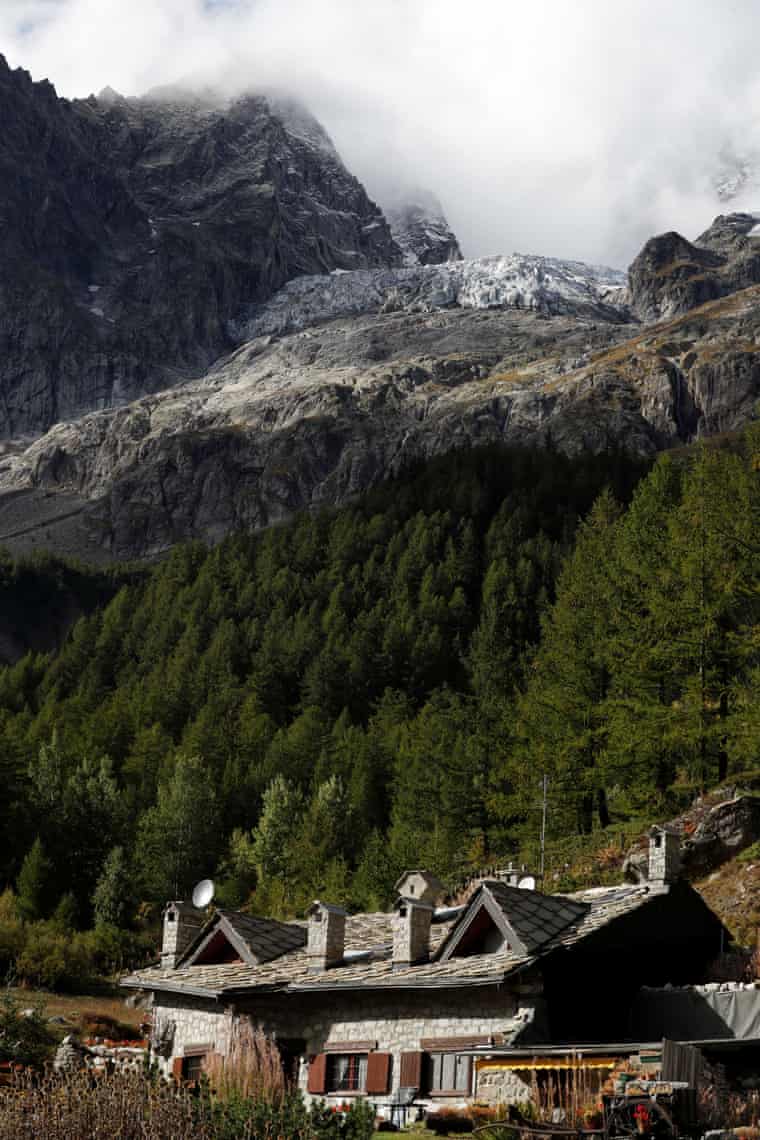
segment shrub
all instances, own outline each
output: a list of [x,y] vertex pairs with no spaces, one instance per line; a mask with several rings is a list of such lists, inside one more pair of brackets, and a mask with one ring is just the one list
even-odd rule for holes
[[473,1121],[466,1111],[453,1109],[441,1109],[436,1112],[428,1115],[426,1119],[426,1124],[429,1129],[438,1135],[465,1133],[473,1132]]
[[16,960],[16,970],[19,978],[38,987],[54,990],[76,990],[87,984],[93,972],[85,935],[64,933],[54,922],[39,922],[27,926],[24,945]]
[[329,1106],[322,1102],[313,1104],[310,1111],[310,1134],[317,1140],[369,1140],[374,1131],[376,1112],[372,1104],[360,1098],[338,1108]]
[[227,1055],[214,1054],[207,1060],[206,1069],[210,1084],[215,1094],[223,1100],[252,1098],[269,1103],[278,1103],[283,1100],[286,1090],[285,1078],[279,1053],[275,1044],[261,1029],[255,1028],[249,1018],[235,1018],[232,1023]]
[[[106,1079],[94,1080],[89,1072],[38,1075],[28,1071],[14,1074],[10,1087],[0,1087],[0,1140],[82,1140],[86,1137],[116,1136],[123,1140],[218,1140],[222,1135],[215,1128],[210,1107],[207,1103],[168,1082],[151,1082],[143,1074],[123,1074]],[[240,1132],[240,1138],[253,1134]]]
[[23,1011],[10,992],[6,991],[0,996],[0,1061],[8,1061],[26,1065],[39,1066],[51,1057],[55,1044],[55,1038],[39,1008]]
[[335,1111],[319,1103],[308,1109],[298,1093],[287,1093],[277,1100],[252,1099],[233,1094],[225,1101],[215,1097],[207,1081],[197,1090],[137,1072],[115,1074],[94,1079],[91,1072],[83,1070],[72,1074],[36,1073],[29,1071],[13,1073],[10,1087],[0,1086],[0,1140],[82,1140],[86,1137],[118,1136],[120,1140],[253,1140],[276,1137],[280,1140],[371,1140],[375,1115],[373,1106],[364,1101],[354,1101],[346,1111]]
[[0,977],[10,973],[23,947],[25,939],[25,933],[23,924],[17,913],[15,895],[9,887],[0,896]]

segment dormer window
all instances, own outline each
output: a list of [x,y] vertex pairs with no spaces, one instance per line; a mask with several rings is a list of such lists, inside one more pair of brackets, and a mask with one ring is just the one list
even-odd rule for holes
[[511,944],[484,906],[477,914],[457,945],[452,956],[457,957],[465,957],[480,954],[494,953],[511,950]]

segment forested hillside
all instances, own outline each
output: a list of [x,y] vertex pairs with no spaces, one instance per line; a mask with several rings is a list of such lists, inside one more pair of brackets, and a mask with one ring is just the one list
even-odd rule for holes
[[684,786],[710,782],[758,762],[760,732],[760,434],[755,430],[731,445],[662,456],[651,471],[617,453],[598,457],[483,449],[442,458],[342,511],[307,516],[257,536],[233,536],[215,548],[181,545],[161,565],[130,578],[108,605],[77,621],[59,653],[27,656],[0,674],[0,714],[3,730],[0,881],[16,889],[18,907],[28,923],[56,915],[71,926],[129,927],[142,903],[159,904],[213,873],[223,902],[270,912],[299,912],[316,894],[370,908],[386,904],[394,879],[406,865],[428,865],[450,880],[492,859],[516,855],[537,835],[540,776],[550,775],[550,836],[587,832],[641,812],[663,812]]

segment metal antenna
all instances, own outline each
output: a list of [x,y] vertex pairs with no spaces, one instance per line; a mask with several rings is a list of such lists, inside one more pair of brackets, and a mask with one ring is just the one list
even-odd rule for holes
[[547,774],[544,774],[542,780],[542,788],[543,792],[542,805],[542,817],[540,839],[540,850],[539,873],[540,878],[543,886],[545,867],[545,856],[546,834],[548,793],[548,787],[549,779]]

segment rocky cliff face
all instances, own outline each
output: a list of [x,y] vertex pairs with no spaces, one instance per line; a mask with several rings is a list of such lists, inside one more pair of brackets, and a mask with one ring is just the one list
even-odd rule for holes
[[[499,442],[556,446],[568,452],[618,443],[645,454],[694,439],[698,434],[731,430],[747,421],[760,395],[760,286],[755,286],[663,324],[641,328],[606,310],[552,313],[524,308],[451,306],[423,311],[410,307],[328,319],[286,333],[256,335],[198,381],[148,396],[121,409],[87,416],[74,423],[59,425],[17,457],[5,459],[0,480],[26,519],[40,518],[39,525],[7,519],[0,541],[14,544],[43,532],[63,551],[86,540],[116,558],[153,556],[187,536],[217,539],[235,527],[262,528],[304,508],[341,503],[409,463],[456,447]],[[278,308],[277,296],[258,315]]]
[[235,527],[261,528],[304,508],[341,503],[413,461],[457,447],[497,441],[557,446],[569,452],[618,444],[645,453],[739,426],[752,414],[760,393],[760,230],[756,214],[721,216],[694,244],[673,233],[651,240],[625,276],[601,267],[521,255],[463,261],[445,219],[433,227],[430,210],[394,217],[394,230],[343,165],[321,126],[298,105],[257,95],[225,103],[213,95],[170,90],[127,101],[110,92],[71,104],[2,63],[0,70],[5,129],[0,135],[0,441],[0,542],[21,551],[46,547],[95,559],[154,556],[185,537],[217,539]]
[[346,170],[321,127],[298,106],[253,95],[228,103],[175,91],[160,91],[143,99],[127,101],[108,91],[99,99],[70,103],[57,97],[50,83],[34,83],[24,71],[11,71],[0,56],[0,94],[4,125],[0,137],[0,438],[22,437],[93,409],[120,403],[206,369],[212,360],[235,344],[228,328],[242,307],[263,300],[297,274],[400,264],[402,259],[383,214]]
[[634,311],[641,319],[651,321],[674,316],[718,297],[725,296],[760,282],[760,214],[739,213],[718,217],[709,229],[691,243],[677,233],[671,232],[651,239],[630,267],[629,274],[631,303]]
[[415,193],[400,197],[385,205],[385,212],[391,227],[392,234],[404,257],[404,264],[409,266],[439,264],[463,259],[457,238],[451,229],[438,199],[428,191],[416,191]]

